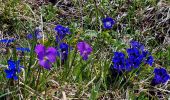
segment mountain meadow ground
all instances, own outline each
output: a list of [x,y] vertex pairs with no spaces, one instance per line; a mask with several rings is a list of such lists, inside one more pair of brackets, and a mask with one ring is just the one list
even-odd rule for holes
[[170,100],[170,17],[170,0],[0,0],[0,83],[0,100]]

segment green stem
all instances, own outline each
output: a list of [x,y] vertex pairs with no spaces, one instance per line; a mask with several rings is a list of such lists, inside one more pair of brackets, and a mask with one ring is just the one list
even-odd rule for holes
[[38,86],[41,74],[41,68],[38,68],[38,76],[36,84],[36,89],[38,92]]
[[[69,67],[70,71],[69,69],[66,76],[67,77],[70,73],[73,68],[73,65],[76,57],[77,55],[77,49],[74,53],[73,59]],[[68,77],[68,78],[69,78],[70,77]]]

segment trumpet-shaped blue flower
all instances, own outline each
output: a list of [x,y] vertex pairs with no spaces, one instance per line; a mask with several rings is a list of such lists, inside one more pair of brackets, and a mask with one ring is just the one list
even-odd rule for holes
[[35,34],[36,39],[41,39],[43,37],[41,33],[42,31],[40,29],[36,29],[33,35],[32,33],[31,35],[31,33],[27,35],[27,39],[33,39],[33,37]]
[[61,25],[57,25],[55,28],[55,30],[57,33],[56,38],[56,42],[60,42],[67,34],[70,34],[70,29]]
[[111,29],[115,23],[115,21],[110,17],[106,17],[108,18],[104,18],[102,21],[103,23],[103,27],[106,29]]
[[13,38],[9,38],[11,39],[4,38],[6,39],[2,39],[1,38],[0,43],[9,43],[14,42],[15,39]]
[[153,65],[154,59],[152,55],[147,51],[142,51],[142,54],[144,58],[144,60],[143,60],[145,64],[149,64],[151,67]]
[[0,41],[0,45],[1,43],[2,45],[0,48],[6,46],[4,47],[8,47],[11,43],[15,41],[15,39],[13,38],[8,38],[10,39],[6,38],[5,39],[1,39]]
[[64,43],[60,43],[59,47],[57,47],[57,54],[60,58],[61,56],[62,61],[63,61],[67,60],[69,51],[70,48],[68,44]]
[[16,49],[17,51],[26,52],[30,52],[30,49],[29,48],[17,47]]
[[153,56],[149,55],[146,59],[146,63],[150,65],[151,67],[153,64],[154,60]]
[[144,45],[136,41],[133,41],[133,39],[130,43],[132,47],[132,48],[136,48],[142,51],[144,50]]
[[133,68],[138,68],[142,62],[144,57],[143,56],[140,52],[139,49],[135,48],[129,48],[131,49],[127,49],[128,56],[128,60],[130,64]]
[[131,70],[128,60],[126,58],[124,53],[120,52],[114,52],[114,57],[113,55],[112,61],[113,65],[111,67],[112,69],[116,69],[118,72],[127,71]]
[[167,72],[166,69],[162,68],[155,68],[154,71],[155,76],[154,77],[151,82],[151,85],[156,86],[154,85],[162,84],[166,83],[170,78],[170,76]]
[[16,61],[12,60],[8,60],[8,69],[5,70],[6,76],[6,78],[17,80],[18,78],[17,74],[21,72],[21,68],[23,68],[20,64],[20,60]]
[[131,48],[129,48],[126,50],[127,54],[127,57],[125,57],[125,54],[121,52],[115,52],[113,57],[112,60],[113,65],[110,67],[116,69],[118,72],[123,71],[129,71],[133,69],[134,67],[134,69],[139,68],[142,63],[147,64],[149,64],[151,67],[154,61],[153,57],[152,56],[148,51],[144,50],[144,46],[140,43],[135,41],[131,41]]

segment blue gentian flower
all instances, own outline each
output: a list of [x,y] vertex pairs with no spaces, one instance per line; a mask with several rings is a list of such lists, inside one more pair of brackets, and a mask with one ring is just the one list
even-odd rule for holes
[[103,27],[106,29],[111,29],[115,23],[115,19],[114,21],[111,17],[107,17],[108,18],[104,18],[102,21],[103,23]]
[[[34,33],[34,34],[37,39],[41,39],[43,37],[41,33],[42,31],[40,29],[36,29]],[[33,39],[33,33],[32,35],[31,33],[27,35],[27,39]]]
[[142,62],[143,60],[143,56],[140,52],[139,49],[135,48],[129,48],[131,49],[127,49],[128,56],[128,60],[130,64],[133,68],[138,68]]
[[[133,41],[133,39],[130,43],[132,48],[134,48],[138,49],[138,50],[140,53],[140,58],[143,58],[142,61],[144,61],[144,63],[149,64],[151,67],[152,65],[154,61],[154,60],[151,54],[146,50],[144,50],[144,45],[136,41]],[[138,52],[138,54],[139,54],[139,53]],[[144,57],[142,57],[142,56],[143,56]]]
[[55,30],[57,33],[56,38],[56,42],[60,42],[67,34],[70,34],[70,29],[61,25],[57,25],[55,28]]
[[8,60],[8,69],[5,70],[6,76],[6,78],[17,80],[18,78],[17,74],[21,72],[21,68],[23,68],[20,64],[20,60],[16,61],[12,60]]
[[115,52],[113,57],[112,60],[112,64],[111,68],[113,69],[113,68],[117,70],[118,72],[123,71],[131,71],[133,69],[139,68],[142,63],[147,64],[149,64],[151,67],[154,61],[153,57],[152,56],[148,51],[144,50],[144,46],[138,42],[134,41],[132,41],[131,44],[131,48],[129,48],[126,50],[127,54],[127,57],[125,57],[125,54],[121,52]]
[[59,47],[57,47],[57,54],[60,58],[61,57],[62,62],[63,61],[66,61],[67,60],[70,47],[68,44],[64,43],[60,43]]
[[170,78],[170,76],[167,72],[166,69],[162,68],[155,68],[154,71],[155,76],[154,77],[151,82],[151,85],[154,86],[159,84],[163,84],[167,82]]
[[130,71],[131,70],[128,60],[126,58],[124,53],[120,52],[114,52],[114,57],[113,55],[112,61],[113,65],[110,67],[113,69],[115,69],[119,72],[126,71]]
[[59,34],[70,34],[70,29],[61,25],[58,25],[55,27],[55,31]]
[[144,45],[136,41],[133,41],[133,39],[130,43],[132,47],[132,48],[136,48],[142,51],[144,50]]
[[13,42],[14,42],[15,39],[13,38],[9,38],[11,39],[4,38],[6,39],[2,39],[1,38],[0,43],[9,44]]
[[11,43],[15,41],[15,39],[13,38],[8,38],[10,39],[6,38],[5,39],[1,39],[0,41],[1,47],[0,48],[6,47],[10,46]]
[[[27,39],[33,39],[33,33],[32,35],[31,33],[27,35]],[[41,39],[43,36],[39,34],[35,34],[35,35],[37,39]]]
[[146,58],[146,63],[150,65],[151,67],[154,61],[153,56],[152,57],[151,55]]
[[29,48],[17,47],[16,49],[17,51],[26,52],[30,52],[30,49]]
[[144,60],[145,64],[149,64],[151,67],[153,65],[154,59],[152,55],[147,51],[143,51],[142,54],[144,55],[142,56],[146,58]]
[[142,55],[145,57],[146,57],[151,54],[147,51],[142,51]]

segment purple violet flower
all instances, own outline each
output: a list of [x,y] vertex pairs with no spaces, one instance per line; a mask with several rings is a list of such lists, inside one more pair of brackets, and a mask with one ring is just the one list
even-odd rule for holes
[[51,63],[54,63],[56,60],[57,52],[55,48],[51,47],[49,47],[46,49],[44,45],[40,44],[35,47],[35,51],[39,60],[39,64],[45,68],[46,69],[50,69],[51,67]]
[[88,43],[84,42],[79,42],[77,45],[77,49],[79,50],[81,57],[82,55],[83,60],[87,60],[89,55],[92,51],[92,48]]

